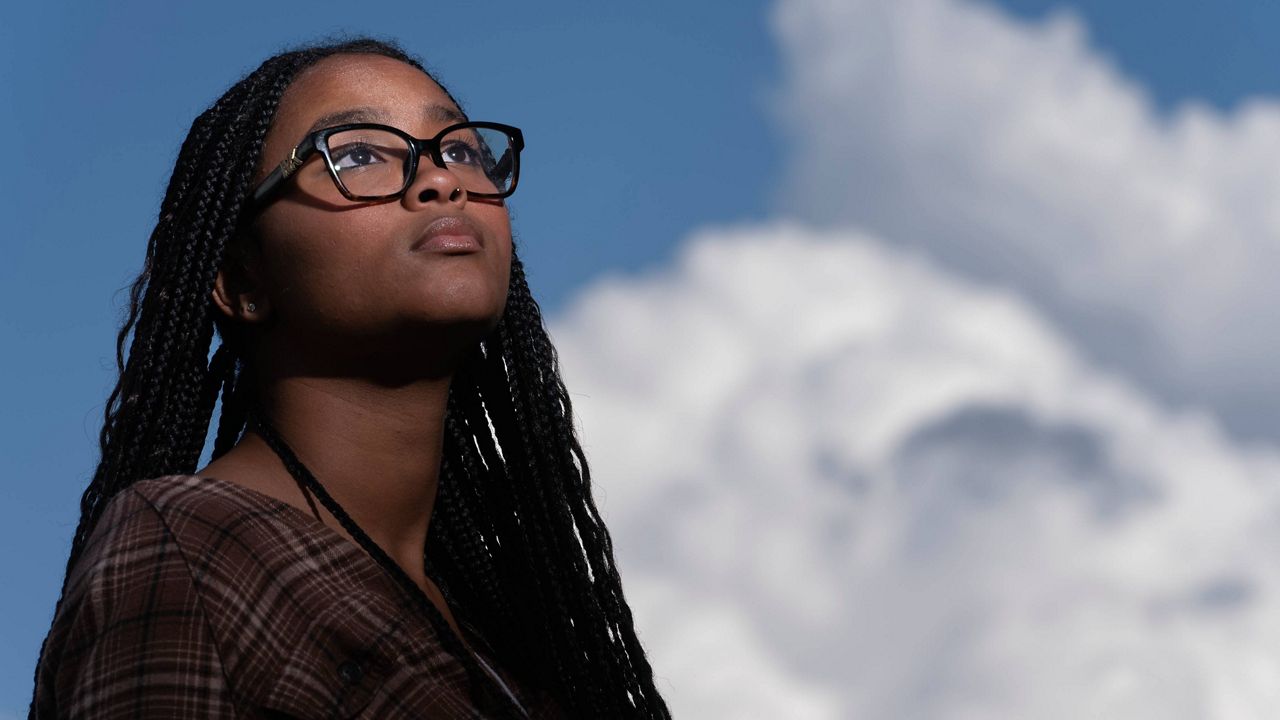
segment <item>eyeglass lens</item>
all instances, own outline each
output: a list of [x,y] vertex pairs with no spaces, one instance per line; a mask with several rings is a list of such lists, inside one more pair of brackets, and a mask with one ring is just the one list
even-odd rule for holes
[[[329,155],[340,181],[349,193],[356,196],[387,196],[400,192],[408,183],[410,148],[405,137],[383,130],[365,128],[342,131],[330,135],[327,140]],[[447,168],[460,180],[465,190],[472,193],[502,194],[510,187],[514,172],[514,150],[507,134],[499,130],[487,128],[462,128],[445,135],[440,142],[440,151]],[[420,157],[419,164],[433,162],[429,157]]]

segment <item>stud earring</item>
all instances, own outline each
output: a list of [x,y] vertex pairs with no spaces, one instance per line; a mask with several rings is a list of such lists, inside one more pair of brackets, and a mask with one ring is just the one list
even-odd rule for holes
[[245,310],[250,313],[255,312],[257,308],[255,303],[250,302],[246,305]]

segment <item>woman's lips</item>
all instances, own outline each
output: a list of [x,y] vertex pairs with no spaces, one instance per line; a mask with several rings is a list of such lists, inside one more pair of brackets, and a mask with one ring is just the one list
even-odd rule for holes
[[481,246],[475,237],[467,235],[435,235],[414,247],[415,251],[435,252],[449,254],[472,253],[480,250]]
[[429,224],[422,236],[410,247],[411,251],[434,252],[444,254],[464,254],[478,252],[483,248],[482,235],[471,222],[458,216],[445,216],[437,219]]

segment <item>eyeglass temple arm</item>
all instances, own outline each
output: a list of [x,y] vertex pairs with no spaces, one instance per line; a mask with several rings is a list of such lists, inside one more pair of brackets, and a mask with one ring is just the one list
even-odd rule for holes
[[253,193],[252,203],[256,205],[264,202],[281,187],[286,180],[295,172],[316,149],[314,134],[308,137],[291,151],[289,156],[276,167],[263,181]]
[[514,160],[514,153],[509,149],[497,162],[494,167],[493,174],[499,177],[504,176],[511,172]]

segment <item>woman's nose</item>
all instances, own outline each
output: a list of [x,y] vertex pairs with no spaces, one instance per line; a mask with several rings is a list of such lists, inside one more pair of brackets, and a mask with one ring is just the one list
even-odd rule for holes
[[438,166],[423,157],[424,162],[420,163],[414,180],[403,195],[404,204],[411,209],[419,209],[438,203],[454,205],[460,208],[466,204],[467,194],[457,176],[447,169]]

